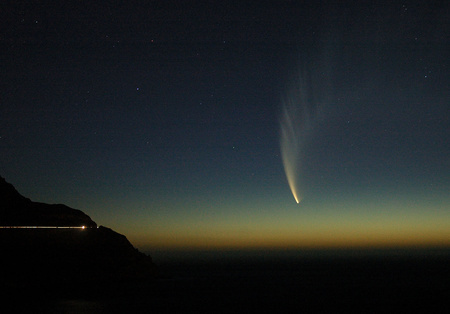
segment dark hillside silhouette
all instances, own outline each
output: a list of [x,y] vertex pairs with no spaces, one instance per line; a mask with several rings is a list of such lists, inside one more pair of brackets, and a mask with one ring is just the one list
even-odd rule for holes
[[[2,257],[0,261],[0,269],[2,281],[8,285],[30,287],[39,287],[57,284],[63,287],[76,286],[77,283],[100,282],[115,280],[147,278],[155,277],[156,267],[150,257],[140,252],[129,242],[125,236],[103,226],[97,227],[96,223],[87,215],[81,211],[62,205],[52,205],[34,202],[19,194],[13,186],[0,177],[0,226],[7,227],[0,229],[0,246],[2,250]],[[11,226],[69,226],[76,227],[85,226],[85,229],[48,228],[8,228]]]
[[0,177],[0,226],[77,226],[96,227],[97,225],[90,217],[81,211],[61,204],[49,204],[34,202],[20,194],[10,183],[6,182],[4,178]]

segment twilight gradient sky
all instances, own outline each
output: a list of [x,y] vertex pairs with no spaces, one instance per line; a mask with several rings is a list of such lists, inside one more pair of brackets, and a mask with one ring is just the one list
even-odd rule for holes
[[[257,1],[127,1],[114,5],[104,1],[44,4],[40,1],[17,1],[1,7],[0,56],[0,175],[33,201],[64,204],[84,211],[97,222],[126,235],[133,244],[145,251],[179,248],[328,247],[420,245],[450,245],[450,3],[446,1],[396,1],[384,6],[364,2],[358,5],[337,1]],[[312,126],[302,140],[302,203],[296,204],[287,183],[280,154],[280,117],[284,100],[296,97],[298,81],[306,78]]]

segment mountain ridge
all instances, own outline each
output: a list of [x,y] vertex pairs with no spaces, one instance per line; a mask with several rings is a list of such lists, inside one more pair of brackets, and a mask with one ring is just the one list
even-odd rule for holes
[[80,210],[72,208],[63,204],[49,204],[38,202],[34,202],[20,194],[13,185],[7,182],[4,178],[0,176],[0,226],[62,226],[67,227],[69,226],[76,227],[74,226],[97,227],[97,225],[90,217]]
[[[68,282],[75,283],[80,283],[96,281],[152,278],[156,276],[158,271],[151,257],[141,252],[132,245],[124,235],[120,234],[109,228],[97,225],[89,216],[80,210],[71,208],[62,204],[50,204],[34,202],[23,196],[9,183],[4,178],[0,176],[0,227],[0,247],[2,247],[2,258],[0,262],[0,275],[5,282],[15,285],[19,282],[25,285],[33,285],[38,282],[57,283],[63,285]],[[26,226],[31,228],[17,228]],[[46,226],[55,228],[42,228]]]

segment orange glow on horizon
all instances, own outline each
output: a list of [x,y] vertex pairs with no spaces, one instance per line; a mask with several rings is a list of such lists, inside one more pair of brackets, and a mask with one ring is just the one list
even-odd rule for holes
[[141,246],[164,249],[273,249],[346,249],[359,248],[363,249],[405,247],[411,248],[442,247],[450,247],[450,234],[438,233],[431,235],[411,232],[410,234],[359,234],[361,235],[341,234],[340,236],[318,235],[306,237],[293,238],[281,236],[272,238],[264,237],[246,237],[240,238],[231,236],[227,237],[203,237],[199,236],[181,237],[161,237],[150,239],[134,238],[132,242],[138,246]]
[[231,206],[222,206],[222,210],[209,215],[200,210],[190,215],[151,217],[139,221],[140,225],[133,224],[123,225],[119,232],[126,235],[132,244],[140,248],[182,250],[193,249],[302,249],[388,248],[401,247],[417,248],[436,247],[450,247],[450,215],[440,203],[433,206],[408,200],[390,199],[386,197],[381,204],[367,201],[356,203],[335,201],[331,207],[328,202],[315,204],[301,201],[302,210],[298,210],[298,205],[291,204],[284,208],[277,208],[275,203],[255,202],[251,204],[243,204],[238,208]]

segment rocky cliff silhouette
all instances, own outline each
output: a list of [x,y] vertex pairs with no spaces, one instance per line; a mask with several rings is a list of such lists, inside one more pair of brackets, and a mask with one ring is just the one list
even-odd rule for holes
[[3,281],[21,285],[26,285],[39,283],[56,284],[70,284],[109,280],[147,278],[156,276],[157,269],[150,257],[140,252],[129,242],[125,236],[103,226],[97,227],[96,223],[87,215],[81,211],[62,205],[52,205],[34,202],[23,196],[10,184],[0,177],[0,226],[65,226],[76,227],[85,226],[85,229],[48,229],[0,228],[0,246],[2,250],[2,255],[0,261],[0,275]]
[[10,184],[6,182],[4,178],[0,177],[0,226],[76,226],[97,227],[96,223],[87,215],[81,211],[61,204],[49,204],[34,202],[23,196]]

